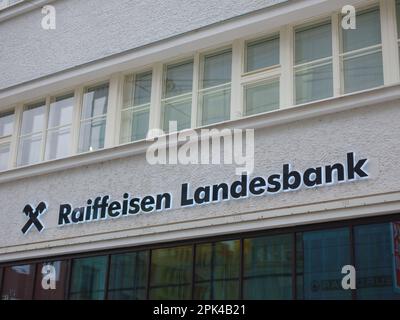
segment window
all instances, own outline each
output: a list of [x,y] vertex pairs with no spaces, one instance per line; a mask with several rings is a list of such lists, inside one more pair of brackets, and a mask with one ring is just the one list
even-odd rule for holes
[[400,0],[396,0],[396,7],[397,23],[397,31],[398,45],[400,48]]
[[45,126],[45,118],[46,102],[44,101],[38,103],[26,106],[23,112],[20,133],[19,146],[17,164],[19,166],[34,164],[42,160],[42,147],[43,133]]
[[162,101],[163,117],[163,127],[165,131],[169,131],[169,125],[170,121],[176,121],[178,130],[186,129],[191,127],[192,91],[193,93],[193,71],[194,69],[193,60],[189,60],[187,61],[166,66],[165,71],[163,97]]
[[72,94],[71,94],[51,99],[48,119],[46,147],[46,160],[56,159],[65,157],[71,154],[71,144],[72,140],[71,135],[73,117],[74,95]]
[[341,271],[343,266],[348,265],[352,265],[350,254],[350,231],[347,227],[342,229],[337,229],[318,231],[304,232],[302,237],[298,237],[297,247],[299,248],[301,255],[297,256],[298,261],[297,266],[297,273],[300,274],[297,285],[299,298],[308,299],[351,299],[351,290],[343,290],[341,285],[342,277]]
[[230,119],[231,91],[232,58],[232,52],[231,49],[224,51],[207,55],[202,58],[202,78],[199,98],[200,108],[200,121],[201,125],[207,125],[220,122],[225,121]]
[[228,241],[209,244],[196,245],[195,280],[195,286],[194,299],[210,300],[216,300],[239,299],[240,256],[240,240]]
[[274,299],[292,299],[292,273],[293,251],[293,235],[279,235],[275,236],[258,238],[244,240],[244,299],[265,299],[269,300]]
[[[389,223],[359,226],[355,227],[354,233],[355,237],[355,263],[357,271],[357,298],[362,299],[400,299],[400,275],[395,272],[395,266],[400,267],[400,261],[396,259],[395,250],[397,242],[397,249],[399,251],[400,237],[400,222]],[[397,251],[397,257],[400,257],[400,252]]]
[[73,260],[72,265],[71,285],[70,292],[70,300],[103,300],[105,296],[106,271],[107,267],[107,257],[105,256],[77,259]]
[[84,94],[83,105],[81,116],[80,134],[79,145],[79,152],[85,152],[98,150],[104,148],[105,141],[106,121],[108,102],[109,84],[107,83],[96,87],[88,88]]
[[[34,292],[34,300],[61,300],[65,298],[67,275],[68,261],[54,261],[52,262],[46,262],[37,264],[36,271],[36,278]],[[53,267],[55,272],[55,289],[47,290],[43,289],[42,283],[43,279],[43,268],[46,268],[48,266]],[[46,273],[48,272],[48,269],[45,269]]]
[[279,63],[279,43],[280,45],[279,35],[259,40],[251,41],[246,43],[246,56],[245,70],[247,73],[242,78],[242,84],[244,88],[244,115],[247,116],[278,109],[280,104]]
[[384,84],[381,36],[380,13],[379,8],[361,12],[357,14],[357,28],[354,30],[342,30],[342,50],[341,59],[343,74],[343,81],[344,93],[348,93],[380,86]]
[[1,296],[2,300],[32,300],[32,292],[34,284],[35,265],[20,265],[18,266],[9,267],[4,269],[3,282]]
[[108,299],[115,300],[142,300],[146,299],[147,291],[148,270],[149,252],[147,251],[143,251],[141,252],[137,252],[124,254],[114,255],[111,258],[111,263],[110,267]]
[[152,80],[152,72],[138,73],[140,74],[130,75],[125,77],[123,99],[123,105],[121,127],[121,135],[120,142],[125,143],[145,139],[147,135],[149,127],[149,120],[151,96]]
[[193,264],[192,246],[184,246],[180,247],[153,250],[151,260],[150,300],[177,300],[190,299],[192,295],[192,262]]
[[14,127],[14,114],[13,112],[7,113],[0,115],[0,171],[3,171],[9,168],[10,156],[10,149],[11,137],[13,133]]
[[326,98],[333,96],[333,78],[332,55],[332,29],[330,21],[326,23],[299,28],[295,32],[295,47],[294,62],[295,66],[294,70],[295,82],[295,100],[296,104],[300,104]]
[[23,0],[0,0],[0,10],[1,10],[14,5],[18,3],[25,1]]

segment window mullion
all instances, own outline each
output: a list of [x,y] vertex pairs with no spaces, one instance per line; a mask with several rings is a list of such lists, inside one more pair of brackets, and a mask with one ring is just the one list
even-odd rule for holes
[[293,71],[294,49],[294,43],[293,26],[286,26],[281,29],[280,34],[280,59],[281,67],[280,90],[280,107],[283,108],[289,107],[293,105],[294,97],[294,75]]
[[42,132],[41,147],[41,154],[40,161],[44,161],[45,159],[46,148],[47,140],[47,131],[49,116],[50,111],[50,107],[51,99],[49,95],[48,97],[46,97],[45,101],[44,120]]
[[192,98],[191,119],[191,126],[192,128],[196,128],[199,124],[198,119],[198,111],[199,97],[200,75],[200,55],[198,52],[194,55],[193,66],[193,83]]
[[331,18],[332,28],[332,58],[333,80],[333,93],[334,97],[340,96],[342,91],[341,86],[342,83],[341,78],[340,55],[340,21],[338,14],[334,13]]
[[74,99],[73,118],[71,130],[72,132],[71,136],[72,142],[72,147],[71,154],[74,155],[78,153],[79,141],[79,137],[81,121],[81,116],[83,105],[83,97],[84,89],[81,85],[80,87],[76,88],[74,94]]
[[384,85],[391,85],[400,82],[400,73],[399,52],[399,48],[397,44],[397,36],[396,13],[396,7],[395,0],[380,0],[380,13],[382,41],[383,70],[384,72]]
[[120,98],[121,78],[121,74],[116,74],[111,77],[110,81],[108,102],[106,118],[106,126],[105,141],[104,148],[109,148],[114,146],[118,136],[117,131],[117,121],[119,110]]
[[20,104],[15,107],[14,129],[10,144],[9,168],[15,168],[17,165],[17,160],[19,141],[19,136],[21,131],[22,121],[23,108],[23,104]]
[[149,121],[149,131],[156,129],[161,129],[161,118],[162,114],[161,105],[162,92],[163,80],[163,63],[158,63],[154,65],[153,70],[152,88],[151,93],[151,97]]
[[231,120],[240,119],[243,115],[243,93],[241,87],[241,77],[243,69],[244,53],[244,40],[235,40],[232,46],[232,64],[231,87],[231,111],[230,116]]

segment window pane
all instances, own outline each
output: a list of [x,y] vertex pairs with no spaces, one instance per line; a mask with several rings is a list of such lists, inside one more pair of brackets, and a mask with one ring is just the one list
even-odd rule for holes
[[211,244],[202,244],[196,246],[195,284],[195,299],[200,299],[204,300],[209,299],[213,300],[230,299],[239,299],[239,284],[240,262],[240,240],[234,241],[228,241]]
[[306,299],[351,299],[351,290],[343,290],[341,284],[343,276],[341,272],[344,265],[351,265],[350,250],[350,233],[348,228],[337,229],[308,232],[304,233],[302,246],[303,250],[303,255],[297,257],[301,262],[297,268],[303,267],[303,269],[297,271],[300,275],[303,271],[303,288],[299,287],[297,288],[302,291],[299,295]]
[[280,98],[279,87],[279,80],[274,81],[266,83],[261,83],[249,85],[245,87],[245,103],[246,109],[245,111],[246,115],[253,115],[259,113],[266,112],[274,110],[279,109],[279,102]]
[[204,93],[201,98],[202,102],[202,124],[205,125],[216,123],[228,120],[230,119],[230,114],[231,92],[230,87],[224,90],[220,90],[216,92]]
[[9,158],[10,150],[10,145],[8,144],[2,144],[4,145],[0,145],[0,171],[3,171],[8,169]]
[[82,115],[82,120],[104,115],[107,113],[108,98],[109,84],[103,85],[88,89],[84,96]]
[[148,262],[149,254],[146,250],[145,252],[137,252],[125,254],[114,255],[111,257],[110,276],[109,280],[108,299],[115,300],[142,300],[146,299],[146,293],[148,274]]
[[322,99],[332,97],[333,95],[333,75],[332,64],[328,64],[326,65],[311,67],[307,68],[296,71],[295,77],[296,81],[296,104],[299,104]]
[[[67,274],[67,261],[57,261],[53,262],[40,263],[37,265],[35,286],[34,295],[34,300],[61,300],[65,299],[66,282]],[[47,290],[43,289],[42,283],[44,275],[42,272],[44,267],[49,266],[54,267],[55,275],[55,289]],[[45,274],[48,274],[48,271],[44,268]]]
[[104,148],[105,135],[106,123],[106,119],[105,117],[99,118],[85,122],[81,123],[80,136],[80,149],[79,147],[80,152],[92,151],[97,150]]
[[11,114],[0,115],[0,137],[11,135],[13,132],[14,115],[13,113]]
[[46,149],[46,160],[57,159],[65,157],[70,155],[71,145],[71,131],[70,127],[66,127],[58,130],[49,130],[47,134]]
[[23,112],[21,131],[21,135],[25,135],[34,133],[38,133],[44,129],[44,120],[45,106],[45,102],[40,102],[42,103],[35,104],[27,107]]
[[231,51],[226,51],[226,52],[205,56],[204,63],[203,88],[207,88],[219,85],[226,83],[231,82],[232,57]]
[[18,154],[18,166],[22,166],[36,163],[40,161],[41,159],[42,134],[38,134],[40,135],[29,136],[25,138],[21,138],[20,140]]
[[192,266],[192,246],[186,246],[182,247],[152,250],[151,267],[150,299],[157,300],[169,300],[173,299],[178,300],[186,299],[186,300],[191,298]]
[[177,121],[177,129],[180,130],[186,129],[191,127],[191,115],[192,103],[191,99],[189,100],[171,101],[165,102],[163,106],[164,114],[164,130],[169,132],[169,121]]
[[355,248],[357,275],[357,299],[400,299],[400,274],[396,272],[396,266],[400,269],[400,261],[396,260],[393,249],[397,247],[397,259],[399,259],[400,255],[400,222],[361,226],[355,227]]
[[260,40],[247,43],[247,64],[246,71],[248,72],[267,67],[273,66],[279,64],[279,50],[280,41],[278,36],[276,38]]
[[2,292],[1,296],[2,300],[31,300],[32,296],[34,281],[34,274],[35,270],[34,265],[22,265],[20,266],[9,267],[4,269],[3,282]]
[[70,299],[75,300],[103,300],[105,297],[105,283],[107,264],[107,256],[101,256],[99,257],[95,257],[73,260],[71,280]]
[[193,61],[189,61],[184,63],[173,65],[167,66],[166,76],[165,93],[165,98],[167,98],[183,94],[192,92],[193,88]]
[[380,86],[384,84],[383,71],[382,52],[380,51],[370,54],[368,54],[356,57],[345,57],[343,63],[344,75],[344,79],[345,93],[355,92],[356,91],[363,90]]
[[123,104],[124,108],[150,103],[151,98],[152,78],[152,72],[144,72],[146,73],[141,73],[134,75],[130,75],[125,77],[124,88],[124,99]]
[[331,24],[327,22],[326,24],[314,26],[309,27],[300,29],[295,32],[295,64],[300,64],[332,56],[332,37]]
[[275,236],[251,239],[244,240],[244,299],[258,299],[262,300],[269,299],[292,299],[292,275],[293,235],[281,235]]
[[52,128],[61,126],[70,125],[72,122],[74,99],[73,94],[65,96],[56,98],[54,102],[50,106],[48,125],[48,128]]
[[343,30],[343,52],[347,52],[375,45],[381,43],[381,37],[380,14],[379,9],[371,11],[362,13],[357,15],[357,25],[356,29]]
[[130,109],[122,112],[121,135],[121,143],[126,143],[139,140],[145,139],[147,135],[149,127],[149,106],[138,109],[134,110]]
[[398,37],[400,40],[400,0],[396,0],[396,7],[397,19],[397,23]]

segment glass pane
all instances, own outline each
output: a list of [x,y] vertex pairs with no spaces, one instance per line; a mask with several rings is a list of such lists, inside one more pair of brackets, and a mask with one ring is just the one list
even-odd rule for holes
[[396,6],[397,22],[398,37],[400,40],[400,0],[396,0]]
[[362,13],[357,15],[356,25],[356,29],[343,30],[343,52],[347,52],[375,45],[381,43],[381,37],[380,14],[379,9],[371,11]]
[[32,295],[34,283],[34,274],[35,270],[34,265],[22,265],[20,266],[9,267],[4,269],[3,282],[2,291],[1,296],[2,300],[32,300]]
[[10,145],[8,144],[2,144],[4,145],[0,145],[0,171],[3,171],[8,169],[9,158],[10,150]]
[[0,115],[0,137],[11,135],[13,132],[14,115],[13,113],[11,114]]
[[222,53],[210,55],[204,58],[204,67],[203,84],[203,88],[207,88],[219,85],[226,83],[231,82],[232,57],[231,51],[227,51]]
[[103,300],[105,297],[105,283],[107,264],[107,256],[101,256],[99,257],[95,257],[73,260],[71,277],[70,300]]
[[41,160],[41,151],[42,139],[42,135],[36,135],[20,139],[18,154],[18,166],[22,166],[36,163]]
[[136,75],[137,76],[132,75],[125,77],[124,88],[124,100],[123,104],[124,108],[150,103],[151,98],[152,78],[152,72],[141,73]]
[[74,94],[56,98],[54,102],[50,106],[48,125],[48,128],[52,128],[62,126],[68,125],[72,123],[73,112],[74,100]]
[[152,252],[151,265],[150,299],[157,300],[174,300],[191,299],[192,265],[193,260],[192,251],[192,246],[185,246],[183,247],[170,248],[153,250]]
[[355,92],[356,91],[363,90],[380,86],[384,84],[383,71],[382,52],[378,52],[369,54],[358,57],[348,57],[344,58],[343,64],[344,72],[344,81],[345,93]]
[[322,99],[332,97],[333,95],[333,75],[332,64],[322,65],[324,66],[311,67],[302,70],[296,71],[295,77],[296,83],[296,104],[299,104]]
[[249,85],[245,87],[245,97],[246,115],[252,115],[260,113],[274,110],[279,109],[280,92],[279,91],[279,80],[272,82]]
[[21,135],[25,135],[34,133],[38,133],[44,129],[44,121],[45,105],[45,101],[40,103],[36,104],[26,107],[23,113],[21,131]]
[[166,76],[165,91],[165,98],[167,98],[183,94],[192,92],[193,88],[193,61],[189,61],[184,63],[173,65],[167,66]]
[[82,152],[98,150],[104,148],[106,121],[105,116],[104,118],[100,118],[81,123],[80,136],[80,142],[79,147],[80,145],[79,151]]
[[191,127],[191,115],[192,103],[191,98],[190,100],[172,101],[165,102],[163,106],[164,114],[164,130],[169,132],[169,121],[177,121],[177,129],[180,130],[186,129]]
[[280,235],[275,236],[251,239],[245,239],[244,244],[244,299],[250,299],[268,300],[275,299],[292,299],[292,279],[293,235]]
[[84,95],[82,115],[82,120],[92,118],[98,116],[105,115],[107,112],[108,98],[109,84],[105,84],[100,86],[88,89]]
[[351,299],[351,291],[343,289],[341,285],[343,277],[341,273],[343,266],[347,265],[351,265],[350,250],[350,233],[348,228],[327,230],[307,232],[303,234],[303,256],[297,257],[304,261],[303,274],[303,290],[304,299],[338,299],[342,300],[347,299]]
[[297,30],[295,33],[295,64],[300,64],[332,56],[332,32],[330,22],[322,25],[313,26]]
[[196,246],[195,282],[195,299],[200,299],[204,300],[209,299],[213,300],[230,299],[239,299],[239,284],[240,262],[240,240],[230,241],[220,242],[213,244],[202,244]]
[[48,131],[47,135],[46,148],[46,160],[57,159],[65,157],[70,155],[71,145],[71,130],[69,127],[57,130],[52,130]]
[[[34,294],[34,300],[61,300],[65,299],[66,284],[67,270],[67,261],[58,261],[54,262],[39,263],[37,266],[35,287]],[[55,274],[55,289],[47,290],[43,288],[42,283],[44,276],[49,274],[49,272],[46,268],[46,266],[50,266],[54,268]]]
[[148,274],[148,266],[149,252],[145,251],[143,252],[137,252],[125,254],[113,255],[111,258],[110,275],[109,280],[108,299],[115,300],[142,300],[146,299],[146,293]]
[[231,88],[216,92],[205,93],[201,96],[202,100],[202,124],[205,125],[216,123],[231,119],[230,118]]
[[280,41],[278,36],[277,38],[267,39],[247,43],[247,64],[246,71],[248,72],[267,67],[278,65],[280,60],[279,57],[279,50]]
[[391,223],[368,225],[355,227],[354,231],[355,235],[355,249],[357,276],[357,299],[400,299],[400,222]]
[[149,127],[149,106],[138,110],[127,110],[122,112],[121,135],[121,143],[126,143],[134,141],[141,140],[146,138]]

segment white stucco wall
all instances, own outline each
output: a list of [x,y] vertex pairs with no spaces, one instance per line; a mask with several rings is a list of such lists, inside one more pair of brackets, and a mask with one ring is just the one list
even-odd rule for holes
[[51,3],[56,9],[57,30],[42,30],[41,21],[43,17],[40,7],[34,10],[7,20],[0,22],[0,90],[28,81],[59,72],[106,57],[140,47],[254,11],[268,7],[288,0],[135,0],[58,0]]
[[[17,254],[26,258],[35,255],[35,250],[42,250],[41,255],[63,253],[68,248],[75,251],[119,246],[118,239],[122,239],[125,245],[133,245],[158,241],[162,238],[172,240],[227,232],[217,228],[231,225],[233,230],[241,231],[279,226],[275,219],[283,212],[294,217],[283,224],[301,223],[317,219],[309,211],[316,205],[323,211],[319,217],[323,220],[340,219],[338,211],[327,212],[333,202],[349,216],[350,205],[356,198],[359,206],[365,205],[375,196],[397,194],[397,201],[400,190],[399,168],[400,142],[400,127],[398,123],[400,116],[400,101],[389,102],[263,129],[256,131],[255,171],[253,175],[265,176],[281,171],[284,163],[292,163],[295,169],[303,170],[309,167],[345,161],[347,152],[353,151],[361,158],[369,158],[368,170],[371,177],[367,180],[273,195],[269,195],[191,208],[180,208],[162,212],[71,226],[61,228],[57,227],[58,211],[60,203],[70,203],[76,206],[84,205],[88,199],[100,195],[109,194],[114,200],[121,200],[124,192],[129,192],[133,195],[140,196],[162,192],[172,192],[178,201],[181,183],[189,182],[193,187],[222,182],[231,182],[236,179],[233,166],[151,166],[146,163],[145,154],[2,184],[0,186],[1,221],[0,228],[0,261],[15,258]],[[36,204],[41,201],[48,201],[50,211],[42,218],[47,228],[41,235],[35,230],[24,236],[20,231],[26,220],[21,210],[27,203]],[[374,208],[371,205],[369,215],[375,215]]]

